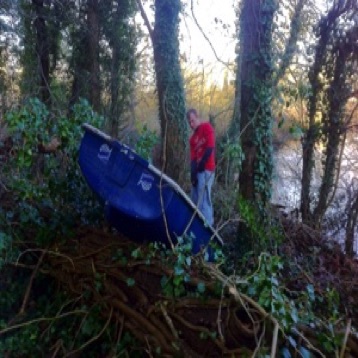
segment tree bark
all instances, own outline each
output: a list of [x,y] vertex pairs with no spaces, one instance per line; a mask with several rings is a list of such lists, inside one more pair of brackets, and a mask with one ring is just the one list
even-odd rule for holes
[[130,113],[130,104],[134,86],[133,87],[135,67],[135,50],[136,42],[134,36],[134,29],[126,22],[133,11],[130,0],[118,0],[114,2],[114,8],[111,12],[110,26],[108,30],[109,44],[112,51],[111,64],[110,91],[111,99],[110,103],[109,124],[111,136],[116,137],[129,126],[134,125],[134,118],[132,114],[130,120],[125,121],[126,114]]
[[89,94],[89,99],[95,111],[99,111],[101,102],[100,79],[99,52],[99,40],[100,34],[99,27],[100,29],[99,20],[99,11],[98,0],[88,0],[88,7],[87,20],[88,28],[87,32],[88,40],[88,54],[82,54],[89,57],[89,69],[90,79],[89,83],[90,87]]
[[[309,128],[303,140],[303,163],[301,197],[301,206],[302,220],[307,224],[319,229],[324,215],[329,205],[329,196],[334,186],[334,178],[337,169],[341,136],[345,128],[343,111],[349,97],[350,85],[349,80],[354,71],[354,62],[357,58],[357,47],[355,39],[357,38],[357,28],[353,27],[346,33],[343,40],[338,36],[332,38],[332,32],[339,28],[339,23],[346,13],[354,12],[354,2],[341,0],[333,5],[326,16],[321,19],[319,30],[319,39],[316,50],[314,63],[309,73],[309,78],[311,86],[311,94],[309,98]],[[311,180],[314,164],[314,146],[320,141],[326,143],[325,156],[323,163],[324,169],[317,202],[312,204],[311,193]],[[320,124],[317,117],[321,113]],[[326,89],[323,84],[329,84]],[[330,45],[333,49],[328,49]]]
[[36,17],[34,21],[34,26],[36,34],[36,47],[37,63],[37,67],[39,82],[39,94],[40,100],[46,104],[50,104],[51,99],[50,84],[50,71],[49,48],[49,43],[47,27],[43,14],[44,10],[44,0],[31,0],[35,10]]
[[273,66],[271,62],[272,52],[272,26],[274,13],[276,9],[275,1],[271,0],[262,1],[258,0],[245,0],[242,7],[241,20],[240,62],[238,66],[240,70],[240,81],[241,89],[236,93],[240,93],[240,104],[241,114],[240,119],[241,139],[242,147],[245,157],[239,179],[240,187],[240,193],[242,197],[255,203],[259,206],[265,206],[270,199],[272,171],[272,116],[271,111]]
[[354,257],[354,245],[355,231],[357,227],[358,219],[358,192],[356,192],[356,196],[351,206],[349,207],[346,228],[345,249],[346,254],[351,257]]
[[168,175],[181,184],[185,181],[184,171],[186,170],[187,157],[186,150],[187,146],[188,126],[185,116],[185,102],[183,81],[179,61],[179,41],[178,37],[179,33],[178,27],[180,6],[181,6],[180,0],[155,0],[155,25],[153,33],[153,41],[155,68],[159,105],[159,115],[161,126],[162,147],[161,154],[161,158],[162,168]]

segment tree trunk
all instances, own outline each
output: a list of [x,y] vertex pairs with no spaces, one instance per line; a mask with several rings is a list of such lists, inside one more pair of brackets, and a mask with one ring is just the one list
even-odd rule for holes
[[128,126],[133,125],[134,118],[131,113],[129,123],[125,121],[126,114],[130,113],[130,108],[131,96],[133,92],[133,88],[135,67],[135,50],[136,42],[134,36],[134,29],[129,25],[127,20],[133,12],[133,9],[130,0],[117,0],[111,16],[110,25],[108,31],[109,43],[112,50],[111,64],[110,91],[111,98],[110,107],[109,120],[110,134],[114,137],[118,137],[121,131],[123,132]]
[[50,84],[50,72],[49,49],[49,44],[48,33],[46,23],[43,15],[44,9],[44,0],[31,0],[35,10],[36,17],[34,21],[34,26],[36,34],[36,43],[37,67],[39,82],[39,94],[40,100],[46,104],[50,104],[51,99]]
[[89,87],[89,99],[95,111],[99,111],[101,102],[100,81],[99,51],[99,39],[100,35],[99,26],[99,11],[98,0],[88,0],[88,6],[87,21],[88,27],[87,31],[88,41],[88,53],[82,55],[88,56],[89,72],[90,76]]
[[302,141],[302,149],[303,157],[301,187],[301,198],[300,209],[302,217],[302,221],[310,225],[312,221],[311,200],[310,192],[311,190],[311,182],[315,159],[314,156],[314,148],[319,136],[319,126],[316,122],[317,109],[319,105],[319,95],[322,89],[323,84],[319,77],[320,72],[322,69],[327,45],[329,38],[326,28],[330,25],[322,20],[322,25],[320,29],[320,37],[317,45],[314,63],[309,72],[309,79],[311,87],[311,93],[308,100],[308,113],[309,127]]
[[73,75],[71,95],[69,101],[70,110],[75,103],[81,98],[87,99],[95,111],[100,111],[101,96],[100,85],[99,46],[99,15],[98,0],[88,0],[85,2],[79,3],[77,11],[77,16],[76,20],[78,24],[71,33],[72,57],[70,65],[70,69]]
[[276,9],[275,1],[271,0],[262,1],[258,0],[244,0],[241,16],[241,31],[240,54],[241,62],[238,67],[241,71],[241,99],[240,103],[241,111],[240,123],[242,147],[245,157],[239,179],[240,185],[240,193],[243,198],[256,203],[259,207],[263,207],[268,203],[271,193],[272,163],[272,116],[271,111],[273,66],[271,62],[272,52],[272,30],[273,16]]
[[324,172],[320,189],[318,202],[313,213],[313,222],[318,229],[322,221],[323,216],[327,210],[329,194],[331,193],[334,185],[334,179],[337,167],[340,140],[344,125],[342,118],[347,96],[347,92],[345,89],[345,76],[342,75],[345,73],[345,63],[346,59],[342,50],[338,50],[338,52],[334,67],[334,75],[332,84],[328,93],[328,102],[327,104],[329,109],[327,115],[327,137],[326,156],[324,164]]
[[162,167],[167,174],[182,185],[185,179],[184,173],[187,165],[186,143],[188,134],[188,125],[185,116],[185,104],[184,89],[179,60],[179,50],[178,29],[180,5],[180,0],[155,0],[155,25],[153,33],[153,42],[155,67],[159,105],[159,116],[161,125],[162,147]]
[[[329,196],[334,186],[334,178],[338,163],[339,147],[342,132],[344,131],[343,112],[348,99],[348,93],[352,84],[348,83],[354,71],[354,62],[357,56],[356,40],[357,36],[357,28],[353,27],[346,32],[344,40],[338,37],[332,37],[332,33],[340,27],[346,13],[350,13],[354,8],[354,2],[342,0],[334,4],[326,16],[321,19],[319,29],[319,38],[316,50],[314,63],[309,73],[309,78],[311,86],[311,94],[309,98],[309,128],[303,140],[303,163],[301,197],[301,210],[303,222],[316,228],[320,228],[323,217],[329,204]],[[323,163],[324,169],[318,200],[314,208],[311,197],[311,180],[314,164],[314,146],[320,141],[326,141],[325,156]],[[322,115],[319,122],[318,114]],[[329,85],[325,90],[324,84]],[[328,49],[330,45],[333,49]]]
[[357,227],[358,219],[358,192],[356,192],[356,196],[354,201],[350,207],[348,213],[348,215],[346,227],[345,250],[346,254],[351,257],[354,257],[354,243],[355,231]]

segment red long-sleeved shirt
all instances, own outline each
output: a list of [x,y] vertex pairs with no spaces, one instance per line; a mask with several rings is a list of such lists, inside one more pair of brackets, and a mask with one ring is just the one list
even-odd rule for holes
[[214,129],[209,122],[203,122],[196,128],[189,141],[190,145],[190,155],[191,161],[195,160],[198,164],[203,156],[207,148],[213,148],[213,149],[208,159],[205,164],[205,170],[214,171],[215,169],[215,136]]

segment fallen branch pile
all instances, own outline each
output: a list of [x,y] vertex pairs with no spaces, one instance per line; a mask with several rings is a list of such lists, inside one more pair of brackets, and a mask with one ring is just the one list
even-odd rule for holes
[[[120,237],[93,231],[84,231],[69,244],[54,248],[48,254],[51,267],[50,273],[58,279],[74,296],[83,297],[89,291],[93,301],[101,303],[107,310],[102,312],[117,329],[116,333],[119,341],[124,330],[129,331],[142,345],[143,350],[151,354],[159,350],[163,356],[178,356],[195,357],[231,355],[238,356],[253,355],[255,351],[269,345],[272,355],[275,356],[277,341],[278,325],[269,315],[251,300],[241,295],[231,286],[231,295],[219,294],[224,291],[218,277],[214,280],[213,273],[218,270],[212,266],[191,265],[192,271],[190,281],[185,283],[186,294],[179,298],[164,296],[162,284],[163,277],[173,278],[173,265],[164,266],[159,257],[152,257],[149,262],[143,251],[142,260],[133,258],[132,253],[138,246]],[[196,294],[199,283],[205,288],[205,300]]]
[[[0,336],[35,323],[44,324],[42,336],[48,332],[53,322],[72,317],[75,331],[80,332],[94,307],[98,308],[102,324],[86,341],[75,344],[76,336],[70,346],[64,344],[60,338],[54,337],[56,342],[51,349],[51,357],[66,357],[87,354],[93,343],[99,341],[105,335],[110,335],[114,346],[118,346],[128,332],[136,339],[134,350],[143,356],[184,357],[252,357],[264,354],[273,358],[279,355],[284,346],[288,347],[286,339],[277,321],[252,299],[238,291],[235,278],[226,277],[215,264],[204,263],[200,258],[193,258],[182,273],[176,272],[176,261],[180,258],[149,246],[136,244],[117,234],[112,234],[92,229],[79,229],[74,237],[46,249],[28,249],[21,254],[16,264],[18,268],[25,267],[33,270],[20,310],[20,315],[26,313],[31,287],[38,272],[54,277],[73,302],[72,311],[61,308],[56,317],[43,317],[15,324],[10,322],[7,328],[0,330]],[[328,357],[318,338],[319,332],[302,325],[289,334],[296,337],[296,354],[301,345],[319,357]],[[350,320],[335,353],[337,357],[358,357],[358,339],[350,331],[355,322]],[[22,264],[26,255],[36,253],[38,260],[35,265]],[[107,352],[106,356],[117,356],[113,353]],[[292,344],[289,350],[295,354]]]
[[356,325],[358,321],[358,259],[349,257],[343,253],[338,243],[333,240],[330,242],[323,237],[321,233],[302,223],[289,220],[284,220],[282,222],[287,240],[283,248],[285,255],[291,258],[292,262],[298,270],[296,276],[291,273],[286,283],[289,289],[298,290],[311,283],[318,294],[322,294],[325,290],[334,288],[339,293],[341,302],[341,310],[346,312],[346,316],[351,318]]

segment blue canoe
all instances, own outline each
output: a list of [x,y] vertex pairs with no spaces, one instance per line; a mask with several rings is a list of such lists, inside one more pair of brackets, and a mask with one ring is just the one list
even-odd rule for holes
[[81,142],[79,156],[79,163],[83,174],[89,186],[105,204],[105,215],[110,224],[127,237],[138,242],[152,242],[156,241],[176,244],[178,237],[190,237],[192,241],[192,253],[196,254],[211,242],[215,242],[222,246],[222,240],[214,228],[206,224],[203,216],[177,183],[137,154],[132,149],[88,124],[83,124],[85,133]]

